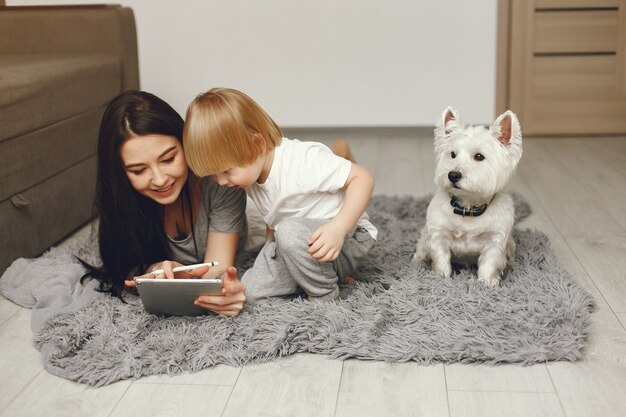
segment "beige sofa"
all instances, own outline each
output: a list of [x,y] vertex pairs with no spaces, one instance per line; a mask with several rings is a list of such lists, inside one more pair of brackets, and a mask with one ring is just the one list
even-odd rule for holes
[[91,219],[95,214],[93,206],[96,168],[95,154],[99,122],[106,104],[122,91],[139,88],[137,45],[134,17],[132,9],[113,5],[96,6],[16,7],[0,5],[0,274],[18,257],[35,257]]

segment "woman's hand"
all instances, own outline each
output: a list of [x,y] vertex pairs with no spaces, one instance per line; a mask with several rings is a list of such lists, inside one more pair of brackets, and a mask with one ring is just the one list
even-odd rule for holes
[[245,294],[246,287],[237,278],[237,270],[233,267],[228,267],[223,277],[223,281],[222,295],[212,295],[200,296],[196,299],[194,304],[212,312],[229,317],[238,315],[243,308],[246,299]]
[[[124,281],[126,287],[136,287],[135,279],[140,278],[192,278],[200,276],[208,272],[209,268],[208,266],[199,267],[192,270],[173,272],[173,268],[178,267],[183,265],[177,262],[168,260],[154,264],[149,267],[144,275],[132,277],[133,279]],[[156,274],[150,271],[155,271],[157,270],[163,270],[163,274]]]

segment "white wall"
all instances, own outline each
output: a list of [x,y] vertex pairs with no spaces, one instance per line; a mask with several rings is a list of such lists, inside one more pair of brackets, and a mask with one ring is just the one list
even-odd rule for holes
[[[255,99],[281,126],[351,126],[432,125],[446,105],[453,105],[467,122],[487,123],[493,119],[495,107],[496,0],[466,1],[412,0],[194,0],[178,1],[156,0],[121,0],[121,4],[134,8],[138,31],[141,87],[168,100],[182,115],[195,95],[214,86],[226,86],[240,89]],[[102,3],[102,0],[7,0],[7,5],[89,3]]]

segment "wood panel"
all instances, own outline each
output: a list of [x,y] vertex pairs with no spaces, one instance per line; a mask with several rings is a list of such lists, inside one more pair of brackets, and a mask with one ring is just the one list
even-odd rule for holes
[[621,4],[619,18],[619,32],[617,36],[617,46],[616,50],[617,64],[615,67],[615,72],[617,75],[617,88],[620,94],[626,95],[626,0],[621,0]]
[[560,405],[557,395],[552,393],[528,393],[506,392],[479,392],[451,391],[449,395],[450,417],[499,417],[503,416],[512,417],[564,417],[565,415]]
[[547,12],[536,11],[534,21],[534,53],[579,53],[602,52],[615,52],[617,47],[617,41],[619,16],[618,9],[610,10],[582,10],[576,9],[571,11]]
[[581,100],[561,99],[552,99],[548,100],[534,100],[526,111],[523,125],[524,133],[528,135],[549,134],[563,135],[566,131],[575,134],[587,134],[591,135],[610,134],[626,131],[626,99],[617,99],[613,100],[603,99],[594,100],[590,99]]
[[589,98],[618,97],[618,92],[616,88],[616,56],[547,56],[535,58],[532,62],[532,70],[534,74],[532,88],[532,94],[539,99],[562,98],[584,99]]
[[446,384],[449,391],[479,391],[483,392],[490,391],[526,392],[541,393],[554,393],[554,387],[552,383],[545,364],[536,364],[532,366],[524,367],[512,365],[495,367],[490,365],[476,364],[469,367],[464,364],[455,363],[445,365],[446,375]]
[[334,417],[342,370],[343,362],[330,359],[321,355],[307,354],[302,354],[283,358],[278,358],[269,363],[244,367],[222,415],[224,417],[269,416]]
[[[517,113],[525,135],[548,135],[581,134],[589,135],[626,133],[626,0],[616,0],[612,2],[585,2],[586,6],[579,2],[567,0],[558,2],[558,8],[574,8],[570,11],[554,11],[549,7],[557,7],[557,2],[509,0],[508,5],[512,11],[508,15],[510,27],[506,30],[501,29],[499,36],[508,37],[508,100],[505,106]],[[499,27],[507,26],[500,22]],[[503,66],[500,62],[500,73]]]
[[[518,168],[518,173],[536,194],[541,196],[541,203],[578,259],[584,266],[586,272],[598,288],[611,309],[616,312],[626,312],[626,259],[623,255],[626,251],[626,231],[613,219],[604,202],[587,187],[592,187],[579,177],[588,175],[587,171],[570,159],[565,162],[560,161],[566,146],[571,146],[572,139],[556,139],[552,141],[528,140],[524,142],[524,157]],[[592,160],[585,166],[594,166],[609,170],[608,165],[603,167],[602,161],[589,152],[586,157]],[[620,184],[612,184],[616,191],[612,197],[623,204],[626,197],[626,193],[618,191]],[[602,146],[604,139],[598,138],[598,146]],[[604,176],[603,181],[611,181],[610,177]]]
[[9,319],[20,310],[20,307],[4,298],[4,297],[0,295],[0,325]]
[[511,0],[510,41],[509,53],[510,57],[509,88],[509,102],[506,108],[510,109],[516,113],[521,124],[524,128],[524,135],[528,134],[528,127],[527,118],[524,112],[528,98],[525,86],[530,85],[530,71],[527,70],[527,65],[528,57],[532,56],[532,32],[525,29],[530,26],[533,19],[534,9],[524,2]]
[[334,417],[361,417],[400,416],[404,417],[419,416],[445,416],[448,410],[444,366],[440,364],[435,366],[420,366],[411,362],[406,364],[350,360],[344,362],[341,383]]
[[31,310],[21,309],[0,327],[0,376],[0,411],[4,410],[37,376],[43,369],[40,363],[40,354],[32,345],[32,335],[30,326]]
[[35,416],[58,417],[108,417],[120,399],[131,385],[132,380],[124,380],[104,387],[96,388],[62,379],[43,371],[28,385],[28,389],[23,390],[17,398],[1,413],[0,417],[30,417]]
[[496,63],[496,114],[501,114],[506,110],[509,103],[509,82],[510,60],[509,52],[510,48],[509,44],[511,37],[510,31],[511,9],[510,0],[499,0],[497,7],[497,28]]
[[109,417],[158,417],[162,416],[199,417],[220,417],[232,390],[231,386],[189,385],[147,384],[132,384],[116,405]]

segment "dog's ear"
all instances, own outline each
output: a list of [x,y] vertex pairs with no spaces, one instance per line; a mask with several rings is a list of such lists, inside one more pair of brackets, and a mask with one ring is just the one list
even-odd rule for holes
[[443,137],[449,135],[454,132],[457,128],[461,126],[461,122],[457,111],[451,107],[447,107],[443,112],[441,116],[436,125],[435,132],[435,136]]
[[517,144],[521,144],[522,137],[520,125],[516,115],[512,111],[508,110],[496,118],[490,129],[492,135],[504,145]]

